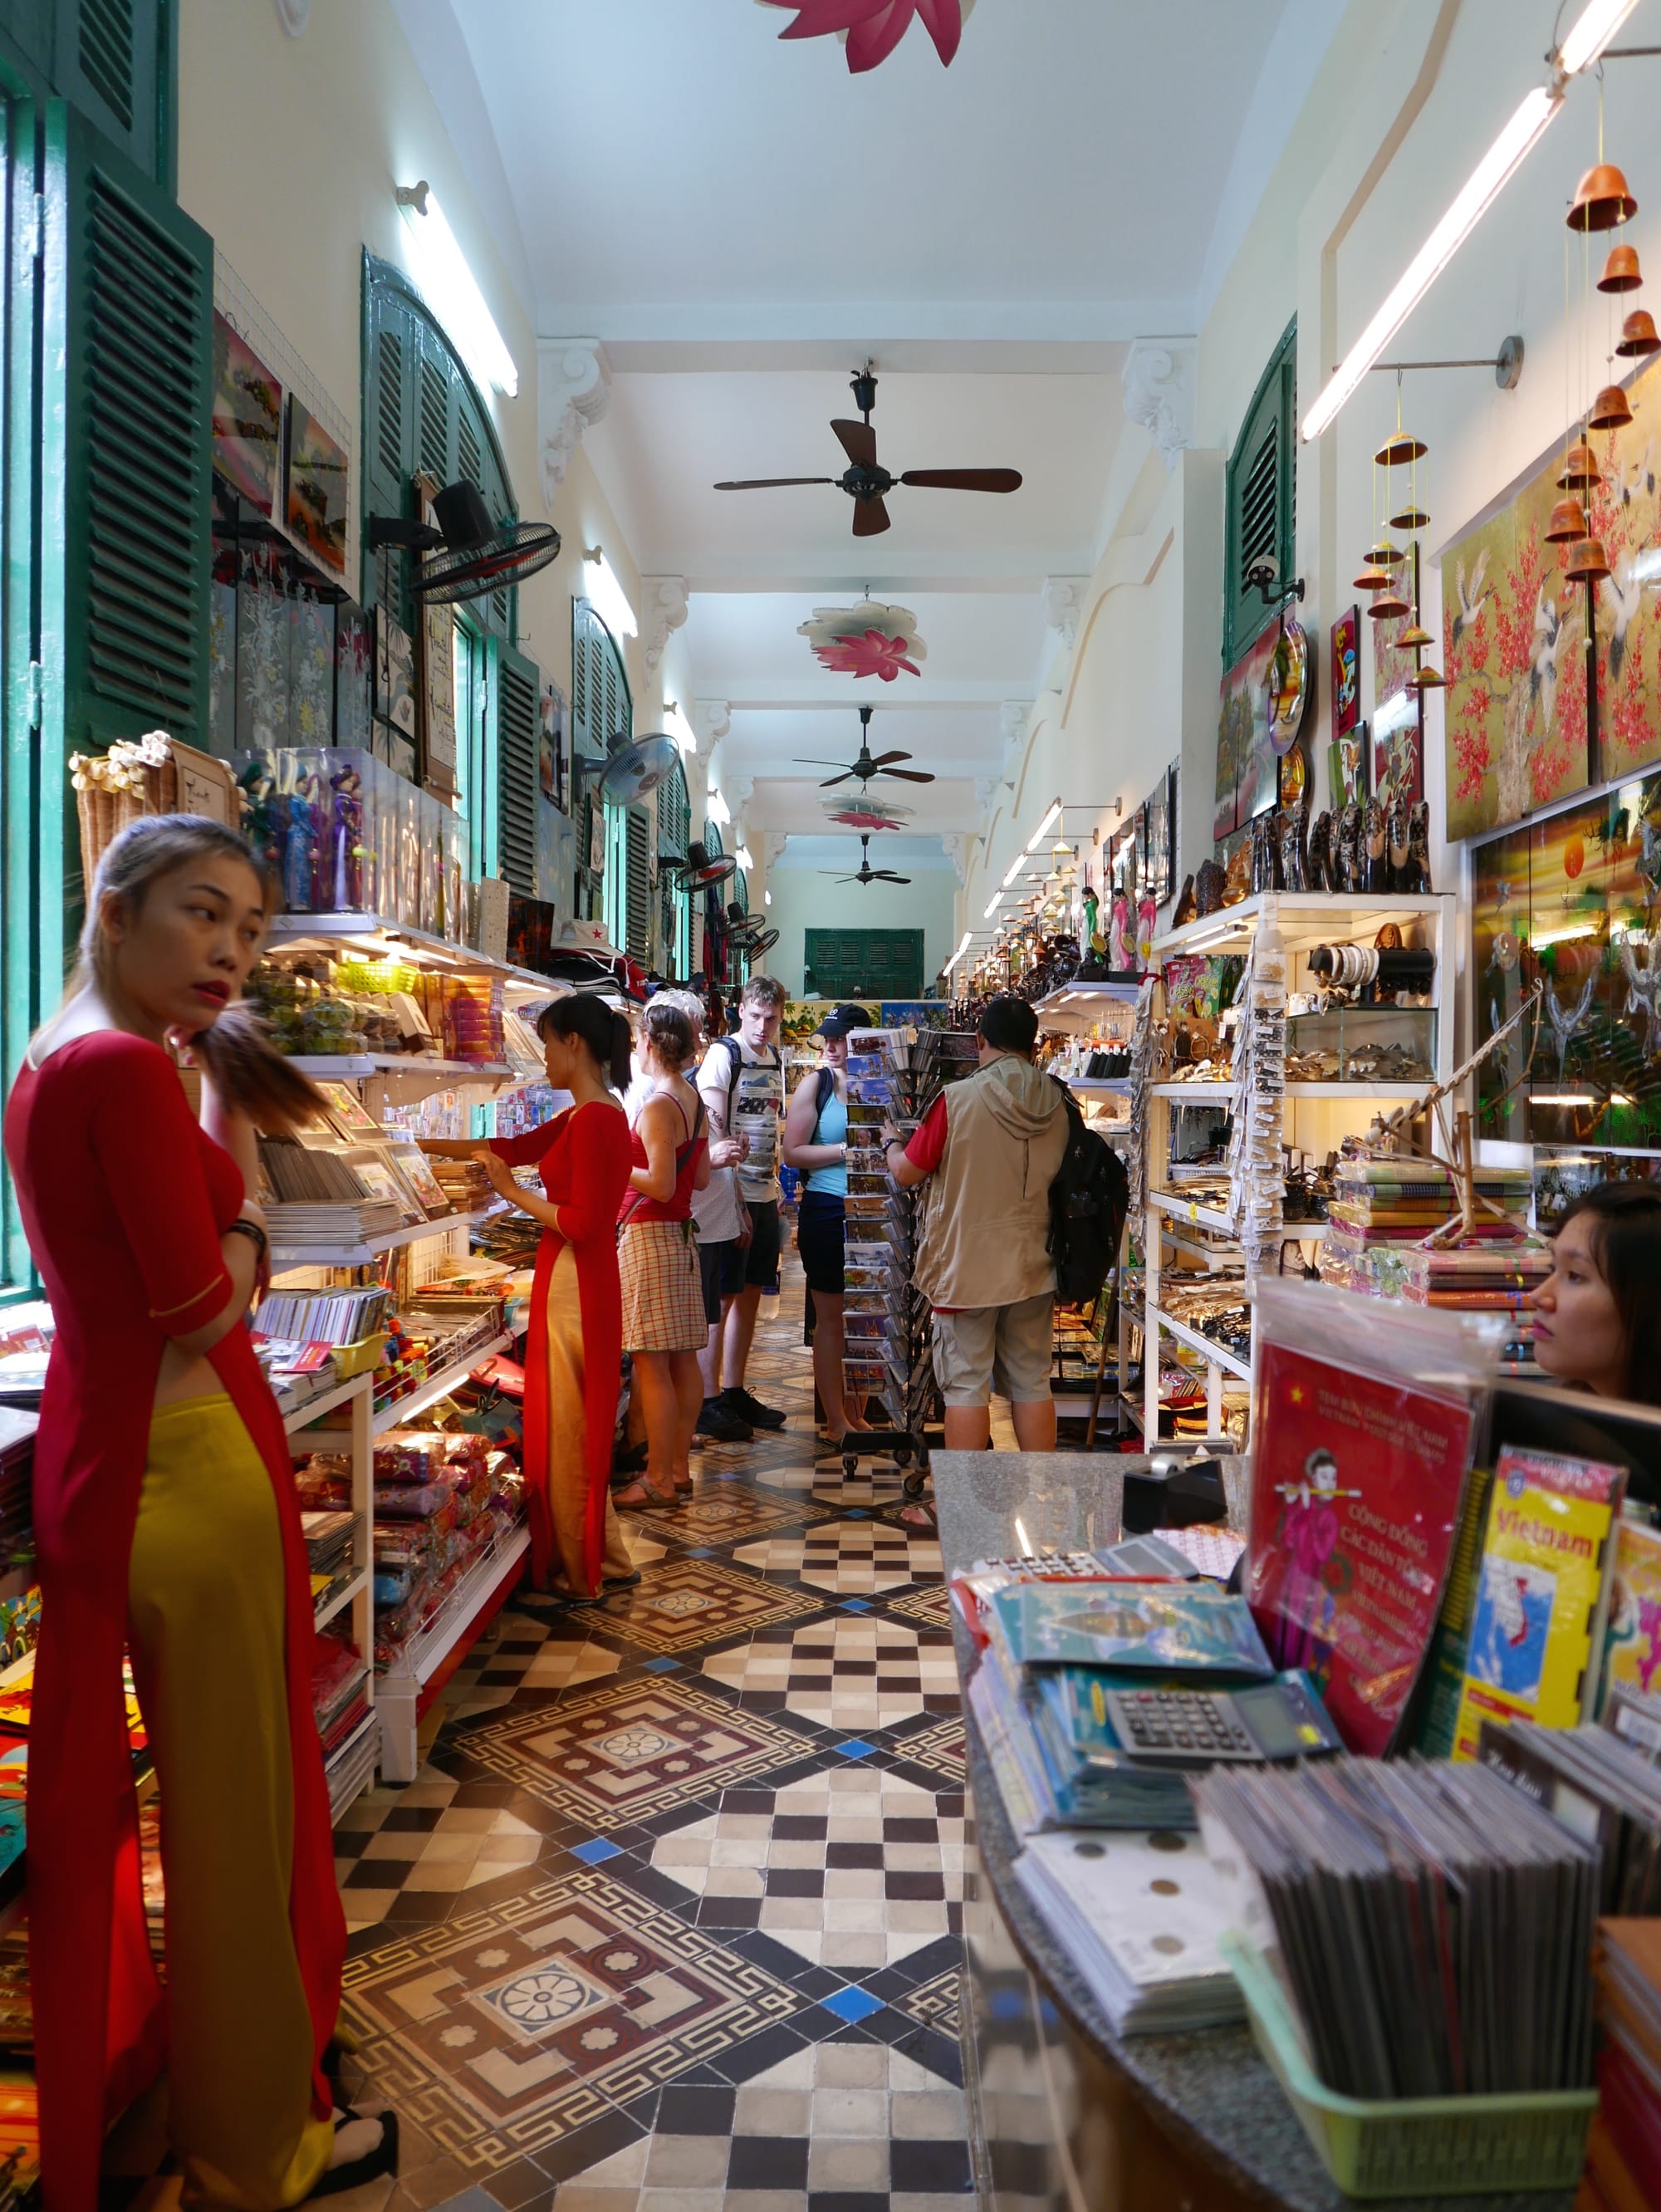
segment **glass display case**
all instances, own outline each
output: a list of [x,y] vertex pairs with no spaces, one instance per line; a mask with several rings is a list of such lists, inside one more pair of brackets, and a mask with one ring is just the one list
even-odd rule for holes
[[1352,1081],[1359,1083],[1434,1081],[1436,1069],[1438,1010],[1433,1007],[1371,1006],[1335,1004],[1324,1012],[1289,1016],[1287,1022],[1286,1075],[1288,1081]]

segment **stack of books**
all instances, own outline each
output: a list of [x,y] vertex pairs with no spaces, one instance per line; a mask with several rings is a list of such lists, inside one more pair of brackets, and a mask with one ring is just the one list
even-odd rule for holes
[[330,1634],[318,1638],[312,1685],[313,1711],[325,1761],[349,1740],[367,1715],[369,1667],[353,1645]]
[[1602,2105],[1589,2143],[1585,2182],[1610,2212],[1637,2212],[1657,2203],[1656,2178],[1661,2175],[1661,1924],[1653,1919],[1610,1918],[1600,1922],[1594,1964],[1597,2018],[1603,2038],[1597,2070]]
[[313,1605],[323,1603],[349,1579],[355,1571],[355,1539],[359,1518],[354,1512],[341,1510],[303,1511],[302,1531],[307,1549]]
[[361,1288],[267,1293],[258,1310],[256,1334],[263,1337],[336,1346],[354,1345],[385,1328],[394,1310],[393,1293],[383,1285],[373,1285]]
[[1503,1728],[1488,1720],[1481,1730],[1480,1753],[1483,1765],[1579,1834],[1594,1838],[1601,1856],[1599,1911],[1619,1915],[1661,1915],[1661,1773],[1646,1756],[1607,1729],[1594,1726],[1565,1729],[1525,1723]]

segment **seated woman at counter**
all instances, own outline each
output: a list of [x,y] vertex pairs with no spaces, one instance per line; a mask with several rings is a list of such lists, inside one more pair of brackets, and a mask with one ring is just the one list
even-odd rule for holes
[[1661,1406],[1661,1184],[1615,1181],[1597,1187],[1573,1201],[1555,1233],[1553,1271],[1532,1294],[1535,1354],[1539,1367],[1552,1381],[1605,1397]]

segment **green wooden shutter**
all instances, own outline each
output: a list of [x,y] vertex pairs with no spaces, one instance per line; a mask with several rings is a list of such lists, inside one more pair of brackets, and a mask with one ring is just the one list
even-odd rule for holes
[[110,144],[171,196],[176,183],[176,65],[178,25],[175,0],[6,0],[0,10],[0,53],[11,60],[39,94],[60,97],[93,124]]
[[43,726],[43,750],[84,749],[160,726],[192,745],[208,746],[212,240],[64,104],[50,103],[45,116],[45,264],[43,298],[44,421],[63,435],[43,499],[42,652],[49,696],[62,669],[56,728]]
[[1282,338],[1254,395],[1226,473],[1226,551],[1223,659],[1231,666],[1269,617],[1261,593],[1247,590],[1245,577],[1253,565],[1268,558],[1283,580],[1293,575],[1295,553],[1296,400],[1296,319]]
[[[27,586],[35,560],[33,374],[35,325],[33,254],[24,216],[33,200],[35,121],[33,102],[0,101],[0,136],[3,141],[3,199],[0,201],[0,268],[4,273],[3,346],[0,346],[0,576],[19,581],[0,593],[0,650],[3,653],[0,734],[0,1088],[9,1093],[33,1029],[62,972],[62,842],[68,802],[61,750],[49,767],[44,766],[36,732],[31,668],[35,658],[34,611]],[[33,1267],[3,1153],[0,1152],[0,1300],[28,1293]],[[43,868],[53,888],[50,897],[40,888]]]
[[519,894],[534,898],[536,888],[536,840],[538,705],[542,678],[537,666],[512,647],[502,643],[497,649],[498,781],[500,800],[497,872]]
[[670,773],[657,787],[657,844],[659,858],[685,859],[689,832],[689,795],[682,765],[677,759]]
[[626,811],[626,898],[624,947],[633,958],[644,963],[650,960],[652,950],[651,848],[649,816],[645,806],[633,805]]

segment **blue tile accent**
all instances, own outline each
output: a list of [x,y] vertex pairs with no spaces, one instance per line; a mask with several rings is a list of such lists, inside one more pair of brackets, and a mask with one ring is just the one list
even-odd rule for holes
[[684,1556],[693,1559],[709,1559],[719,1556],[718,1548],[713,1547],[688,1547]]
[[862,1521],[870,1516],[867,1510],[862,1509],[846,1510],[840,1517],[848,1521]]
[[644,1662],[644,1670],[660,1674],[677,1670],[680,1662],[671,1656],[660,1656]]
[[847,1740],[834,1747],[842,1756],[854,1759],[859,1759],[874,1755],[877,1747],[862,1740]]
[[858,1613],[866,1613],[871,1610],[870,1601],[863,1598],[856,1597],[842,1601],[840,1609]]
[[571,1847],[572,1855],[591,1866],[600,1863],[614,1856],[622,1855],[619,1846],[603,1838],[595,1838]]
[[851,2025],[857,2023],[885,2008],[882,2002],[858,1985],[851,1985],[820,2000],[824,2008],[834,2013]]

